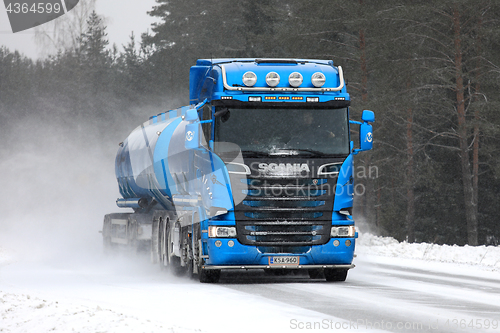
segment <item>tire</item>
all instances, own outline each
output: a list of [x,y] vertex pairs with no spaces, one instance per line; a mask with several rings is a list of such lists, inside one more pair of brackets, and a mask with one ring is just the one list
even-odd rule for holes
[[165,220],[164,234],[163,241],[165,253],[164,261],[168,267],[175,276],[185,276],[187,269],[187,267],[181,265],[181,258],[176,256],[173,254],[172,235],[170,228],[170,222],[167,217]]
[[167,248],[168,246],[168,230],[169,226],[168,223],[169,223],[167,218],[166,220],[162,217],[159,221],[159,261],[160,269],[163,271],[169,269],[168,252]]
[[342,282],[346,280],[348,271],[347,269],[337,269],[327,268],[329,269],[324,269],[324,274],[327,282]]
[[220,280],[221,270],[217,269],[209,270],[201,268],[200,268],[198,276],[199,276],[199,281],[202,283],[216,283]]
[[153,219],[152,228],[151,250],[151,263],[153,264],[157,264],[159,263],[161,246],[160,239],[159,219],[155,218]]
[[105,216],[103,224],[103,233],[102,231],[103,239],[103,252],[106,256],[111,255],[116,253],[116,249],[115,244],[112,243],[111,238],[111,215],[113,214],[109,214]]

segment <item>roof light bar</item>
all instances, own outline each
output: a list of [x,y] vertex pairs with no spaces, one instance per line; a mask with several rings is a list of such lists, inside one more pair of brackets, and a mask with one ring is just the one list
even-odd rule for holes
[[343,89],[345,84],[342,67],[341,66],[337,66],[339,75],[340,83],[338,87],[331,88],[303,87],[305,88],[285,87],[281,88],[267,87],[250,87],[230,86],[227,82],[227,78],[225,66],[224,64],[219,64],[220,68],[221,67],[223,83],[225,89],[231,91],[275,91],[279,88],[279,91],[304,92],[316,92],[335,91],[339,91]]

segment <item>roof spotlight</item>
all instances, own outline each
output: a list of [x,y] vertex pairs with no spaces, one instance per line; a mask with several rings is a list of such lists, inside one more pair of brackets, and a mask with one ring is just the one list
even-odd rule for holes
[[278,73],[274,72],[269,72],[266,77],[266,83],[271,87],[275,87],[279,84],[280,80],[280,77]]
[[255,85],[257,81],[257,77],[255,73],[250,71],[249,71],[244,74],[242,80],[245,86],[251,87]]
[[298,72],[294,72],[290,74],[289,78],[289,82],[290,86],[294,87],[298,87],[302,84],[303,80],[303,76]]
[[323,86],[325,84],[326,78],[324,74],[320,72],[317,72],[312,75],[311,80],[312,84],[316,87],[319,88]]

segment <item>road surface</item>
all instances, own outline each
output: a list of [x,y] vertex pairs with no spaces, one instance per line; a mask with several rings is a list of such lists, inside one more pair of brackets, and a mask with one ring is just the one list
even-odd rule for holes
[[364,256],[356,259],[356,268],[350,271],[347,281],[340,283],[327,283],[322,280],[310,280],[304,273],[277,277],[265,275],[263,271],[243,272],[224,272],[216,285],[202,284],[187,278],[175,277],[146,262],[145,257],[136,259],[92,257],[75,260],[16,260],[0,263],[0,332],[45,332],[49,330],[64,332],[73,330],[80,332],[317,332],[500,332],[500,273],[476,270],[471,266]]

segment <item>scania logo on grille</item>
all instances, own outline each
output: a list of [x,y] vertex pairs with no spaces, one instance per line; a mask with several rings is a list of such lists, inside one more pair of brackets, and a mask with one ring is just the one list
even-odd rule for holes
[[269,163],[271,164],[263,163],[259,163],[258,166],[259,167],[258,171],[262,173],[291,174],[299,174],[303,172],[309,173],[310,171],[309,167],[307,163],[293,163],[295,164],[289,163]]

